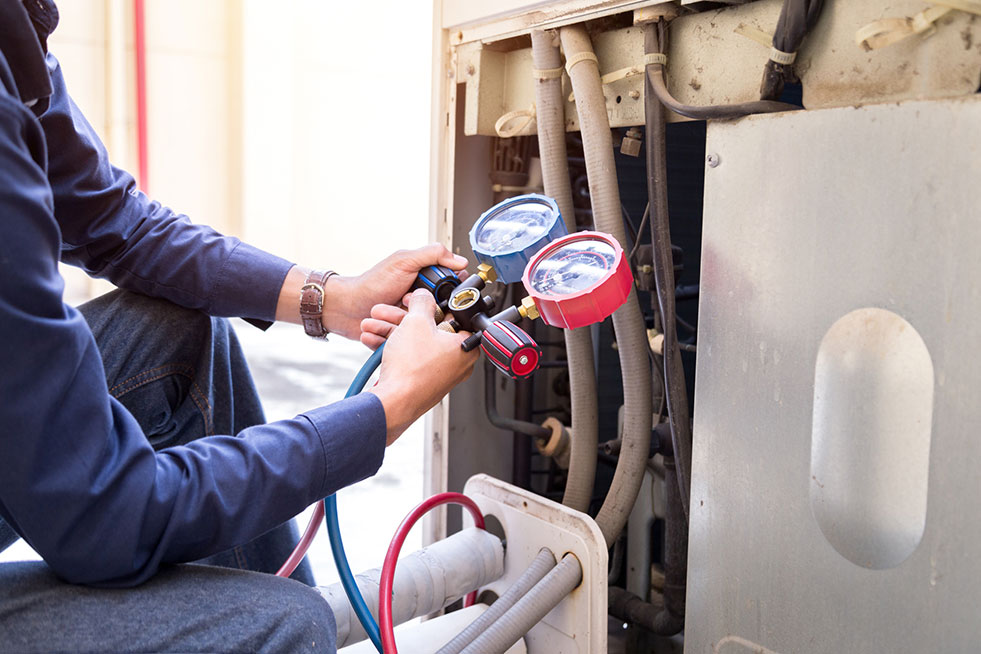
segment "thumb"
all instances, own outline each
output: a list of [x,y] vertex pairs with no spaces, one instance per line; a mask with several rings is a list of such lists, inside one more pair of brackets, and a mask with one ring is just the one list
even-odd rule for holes
[[452,253],[446,247],[439,243],[434,243],[429,245],[409,252],[409,257],[412,264],[415,269],[420,269],[429,265],[440,265],[445,266],[453,270],[462,270],[467,266],[468,262],[466,258]]
[[413,293],[408,296],[408,302],[407,306],[409,315],[421,315],[426,317],[431,320],[436,310],[436,303],[431,293],[424,289],[416,289]]

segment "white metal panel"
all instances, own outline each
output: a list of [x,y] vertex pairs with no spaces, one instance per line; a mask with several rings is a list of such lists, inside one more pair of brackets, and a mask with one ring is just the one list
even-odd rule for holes
[[[981,412],[977,397],[981,382],[981,283],[981,219],[981,95],[968,98],[832,109],[760,117],[709,125],[707,152],[718,156],[719,166],[706,169],[695,410],[686,647],[690,652],[976,652],[981,636],[976,607],[981,603],[981,514],[978,510]],[[903,562],[885,561],[880,569],[850,561],[824,533],[812,510],[812,486],[825,483],[812,465],[816,371],[822,340],[839,318],[862,308],[884,309],[903,318],[923,337],[934,377],[925,528],[918,545]],[[870,411],[889,405],[874,383],[857,390]],[[858,441],[855,447],[885,447],[889,433]],[[875,504],[853,497],[862,510]],[[907,483],[924,483],[917,473]]]
[[509,588],[531,563],[542,547],[549,547],[559,560],[566,552],[575,555],[583,566],[583,582],[525,636],[529,654],[607,654],[607,578],[608,554],[604,538],[596,523],[587,515],[532,493],[485,475],[476,475],[467,482],[464,492],[475,501],[484,513],[493,515],[501,522],[506,535],[505,575],[488,587],[499,595]]

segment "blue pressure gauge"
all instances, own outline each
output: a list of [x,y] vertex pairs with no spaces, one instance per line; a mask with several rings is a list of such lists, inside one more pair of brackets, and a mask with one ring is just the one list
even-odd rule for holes
[[567,231],[556,203],[552,198],[537,194],[528,194],[511,198],[500,203],[483,213],[470,231],[470,243],[478,261],[492,266],[497,273],[499,280],[505,283],[513,283],[521,280],[524,270],[532,256],[548,243],[566,235]]

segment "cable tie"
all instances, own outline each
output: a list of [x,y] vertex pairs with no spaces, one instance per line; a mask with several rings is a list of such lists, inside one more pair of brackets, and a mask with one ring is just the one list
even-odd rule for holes
[[779,64],[786,65],[793,64],[797,56],[797,52],[784,52],[772,46],[770,53],[769,59]]
[[[502,138],[510,138],[515,136],[527,128],[536,117],[535,105],[531,105],[529,109],[511,111],[504,114],[495,122],[494,128],[498,136]],[[509,129],[505,128],[508,123],[515,119],[523,116],[526,120]]]
[[598,65],[598,59],[593,52],[584,51],[573,55],[567,58],[565,69],[571,75],[572,68],[577,64],[583,61],[592,61]]
[[548,69],[533,69],[532,72],[533,77],[542,80],[561,78],[564,70],[564,68],[560,66],[560,67]]
[[667,62],[667,55],[664,53],[645,53],[644,57],[644,61],[645,65],[652,65],[656,64],[659,65],[666,66]]

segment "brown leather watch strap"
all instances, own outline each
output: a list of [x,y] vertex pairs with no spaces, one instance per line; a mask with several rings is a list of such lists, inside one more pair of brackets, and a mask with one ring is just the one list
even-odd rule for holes
[[337,272],[329,271],[311,271],[301,289],[300,302],[300,315],[306,334],[314,338],[325,339],[329,332],[323,327],[322,318],[325,299],[325,288],[327,280]]

